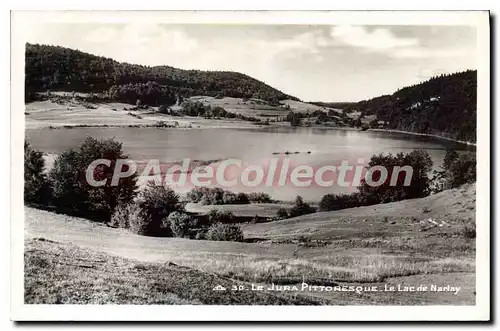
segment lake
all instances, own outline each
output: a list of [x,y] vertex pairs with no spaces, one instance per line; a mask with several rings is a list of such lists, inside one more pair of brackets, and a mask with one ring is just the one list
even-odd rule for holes
[[[88,136],[99,138],[114,138],[123,143],[123,150],[131,159],[146,162],[150,159],[157,159],[165,163],[178,162],[185,158],[206,161],[232,158],[240,159],[246,164],[266,164],[272,158],[289,158],[293,163],[317,166],[328,164],[339,164],[342,159],[354,164],[361,158],[367,163],[372,155],[382,153],[410,152],[416,149],[425,149],[433,160],[435,168],[441,164],[447,147],[459,149],[471,148],[449,141],[430,137],[410,135],[401,133],[310,128],[294,128],[290,127],[247,129],[180,129],[158,128],[94,128],[55,129],[26,129],[26,137],[33,147],[47,153],[58,154],[67,149],[76,147]],[[276,188],[272,187],[259,187],[254,189],[238,186],[232,191],[263,191],[269,193],[274,199],[291,200],[298,194],[310,201],[317,201],[326,193],[346,192],[350,189],[336,186],[299,188],[290,186]]]

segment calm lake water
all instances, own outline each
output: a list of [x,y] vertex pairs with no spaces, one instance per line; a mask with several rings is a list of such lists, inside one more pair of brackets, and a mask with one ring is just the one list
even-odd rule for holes
[[[244,163],[260,165],[268,163],[271,158],[290,158],[293,164],[306,164],[316,167],[329,164],[334,165],[345,159],[355,166],[359,159],[364,159],[367,163],[372,155],[382,153],[410,152],[417,148],[427,150],[437,168],[442,162],[447,146],[463,150],[467,147],[452,142],[428,137],[407,135],[399,133],[303,128],[284,128],[244,129],[178,129],[146,128],[85,128],[63,129],[34,129],[26,130],[26,137],[33,147],[48,153],[58,154],[67,149],[76,147],[88,136],[99,138],[114,138],[123,143],[124,152],[137,161],[148,161],[155,158],[166,163],[177,162],[185,158],[193,160],[219,160],[231,158],[241,159]],[[299,193],[305,200],[317,201],[325,194],[335,192],[346,192],[348,188],[334,186],[326,188],[320,187],[298,188],[294,186],[288,186],[276,188],[260,187],[253,189],[237,186],[232,191],[264,191],[272,195],[274,199],[291,200]],[[284,155],[287,151],[292,154]]]

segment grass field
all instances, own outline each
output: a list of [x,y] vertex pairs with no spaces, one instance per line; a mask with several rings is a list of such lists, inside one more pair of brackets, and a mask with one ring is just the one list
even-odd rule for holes
[[[55,128],[86,125],[91,126],[111,126],[152,125],[160,121],[171,124],[175,123],[181,128],[254,128],[258,126],[250,122],[237,119],[208,119],[186,116],[170,116],[165,114],[157,113],[158,107],[152,107],[148,110],[129,110],[133,105],[115,102],[107,103],[91,104],[95,109],[86,108],[82,103],[67,99],[62,104],[50,101],[38,101],[27,104],[25,108],[26,129],[49,127]],[[289,111],[304,113],[319,110],[327,111],[329,109],[304,102],[288,100],[281,101],[283,106],[270,106],[266,101],[258,99],[246,99],[226,97],[220,99],[206,96],[195,96],[188,99],[195,101],[199,101],[207,105],[223,107],[226,111],[250,117],[255,117],[263,120],[281,118],[287,115]],[[69,97],[62,92],[51,92],[55,95]],[[289,125],[289,123],[280,122],[275,125]],[[172,109],[177,110],[181,107],[173,105]],[[289,110],[285,109],[285,105],[291,106]]]
[[166,304],[195,305],[200,304],[223,305],[281,305],[285,304],[292,305],[299,304],[316,305],[324,302],[319,299],[252,291],[216,291],[212,289],[219,285],[229,289],[240,284],[213,274],[203,273],[197,270],[168,263],[146,263],[126,259],[51,241],[36,238],[25,241],[25,302],[31,304]]
[[[27,246],[35,245],[38,250],[50,253],[54,243],[47,241],[34,243],[33,238],[43,238],[57,242],[59,255],[70,260],[81,254],[97,254],[106,266],[106,283],[122,282],[120,275],[127,276],[133,263],[145,263],[153,269],[171,263],[188,268],[199,275],[212,275],[243,284],[280,284],[295,285],[304,282],[317,285],[382,286],[389,284],[422,284],[460,287],[458,294],[435,292],[410,293],[394,292],[363,292],[359,294],[346,292],[295,293],[294,299],[309,300],[313,297],[325,304],[475,304],[475,239],[463,236],[463,227],[474,223],[472,203],[476,185],[468,185],[459,189],[447,191],[423,199],[403,201],[385,205],[309,215],[294,219],[244,226],[245,237],[254,239],[247,243],[200,241],[175,238],[156,238],[140,236],[85,220],[30,208],[25,209],[25,225],[27,237],[32,239]],[[191,296],[169,296],[173,301],[211,302],[197,291]],[[42,276],[35,266],[26,273],[33,280],[27,283],[27,291],[37,291],[36,279]],[[149,273],[135,273],[132,282],[150,284],[150,277],[158,278],[156,271]],[[53,294],[62,291],[54,282],[55,289],[35,296],[38,301],[55,300]],[[106,261],[124,261],[129,266],[124,269]],[[54,258],[47,261],[47,268],[52,269],[59,264]],[[88,277],[96,282],[101,281],[95,274]],[[249,298],[250,301],[263,302],[263,298]],[[280,304],[278,298],[265,304]]]
[[245,226],[245,234],[249,237],[267,238],[271,239],[304,237],[312,239],[340,239],[365,238],[387,236],[414,236],[435,234],[454,233],[468,223],[474,223],[476,198],[475,183],[446,191],[420,199],[413,199],[396,202],[329,212],[321,212],[284,220],[261,224]]

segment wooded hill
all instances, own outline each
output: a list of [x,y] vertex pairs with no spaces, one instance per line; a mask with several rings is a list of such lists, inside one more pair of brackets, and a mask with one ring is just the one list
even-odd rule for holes
[[388,121],[388,128],[392,129],[422,133],[436,134],[464,141],[476,141],[476,106],[477,84],[477,71],[472,70],[434,77],[425,82],[400,89],[391,95],[386,95],[348,105],[344,108],[346,112],[361,111],[363,115],[376,115],[379,120]]
[[257,98],[277,103],[281,100],[288,99],[299,100],[253,78],[237,72],[221,71],[184,70],[168,66],[155,66],[151,67],[118,62],[112,59],[94,55],[63,47],[32,44],[26,44],[26,72],[25,76],[26,96],[27,101],[34,97],[37,92],[43,92],[49,90],[102,93],[107,94],[111,99],[135,103],[137,99],[152,105],[157,105],[174,102],[179,96],[186,97],[197,95],[204,95],[218,97],[226,96],[244,98]]

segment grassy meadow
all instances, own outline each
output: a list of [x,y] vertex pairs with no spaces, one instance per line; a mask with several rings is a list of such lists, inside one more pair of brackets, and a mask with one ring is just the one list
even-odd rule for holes
[[[99,294],[85,294],[85,298],[58,299],[67,302],[82,300],[102,303],[124,302],[130,298],[135,302],[145,303],[168,302],[184,304],[200,303],[296,304],[313,302],[317,304],[475,304],[475,238],[464,235],[464,227],[474,226],[473,209],[469,208],[476,185],[467,185],[461,188],[445,191],[429,197],[375,206],[307,215],[282,221],[247,225],[243,227],[245,238],[251,238],[251,242],[219,242],[173,238],[161,238],[138,236],[124,230],[111,228],[85,220],[26,207],[25,211],[28,239],[25,259],[46,256],[42,266],[61,275],[82,274],[83,280],[73,279],[67,287],[73,290],[85,287],[91,282],[95,292],[100,294],[102,283],[114,288],[107,297],[91,297]],[[399,292],[363,292],[359,294],[344,292],[296,292],[293,296],[237,299],[221,297],[204,287],[202,291],[193,284],[205,282],[211,286],[221,279],[228,284],[294,285],[305,283],[326,286],[384,286],[388,284],[426,284],[461,286],[458,294],[434,292],[409,293]],[[27,268],[26,302],[52,302],[65,291],[58,279],[63,276],[46,276],[36,263]],[[193,288],[188,296],[179,296],[183,291],[165,293],[178,270],[184,270],[184,287]],[[86,253],[102,263],[89,263],[92,268],[61,266],[59,259],[76,260]],[[147,299],[141,291],[155,282],[160,282],[158,293]],[[41,275],[48,289],[37,293]],[[148,272],[140,273],[132,266],[146,264]],[[377,208],[377,214],[369,214],[361,208]],[[102,268],[105,272],[98,277],[95,268]],[[442,204],[447,199],[456,203]],[[409,204],[422,207],[409,208]]]

